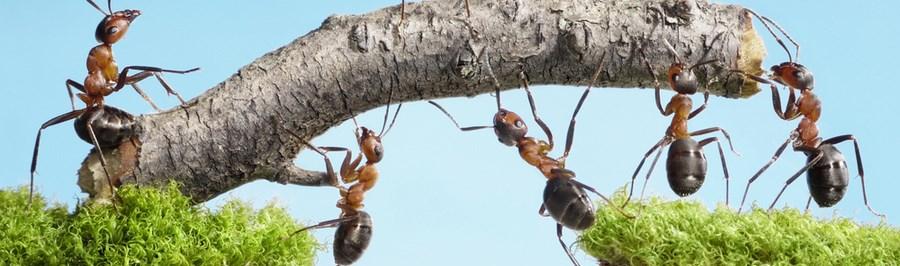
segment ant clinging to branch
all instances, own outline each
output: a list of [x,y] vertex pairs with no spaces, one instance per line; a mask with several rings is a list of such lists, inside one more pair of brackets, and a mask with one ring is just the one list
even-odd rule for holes
[[666,132],[665,136],[647,151],[641,160],[633,174],[628,198],[623,206],[627,205],[632,196],[636,177],[646,160],[654,151],[658,149],[647,173],[641,192],[642,200],[649,179],[662,151],[666,146],[671,145],[668,152],[666,167],[669,184],[672,190],[678,195],[682,197],[690,195],[699,190],[705,179],[707,171],[707,161],[702,149],[706,145],[713,143],[717,144],[724,175],[726,186],[725,201],[727,206],[729,200],[728,185],[729,175],[722,146],[717,137],[710,137],[697,142],[691,137],[720,131],[729,143],[731,150],[737,154],[731,142],[730,136],[723,128],[713,127],[699,130],[692,132],[688,132],[688,121],[706,109],[709,97],[709,91],[707,87],[704,93],[704,104],[692,112],[692,101],[690,96],[696,93],[699,87],[699,82],[693,70],[700,66],[716,62],[716,59],[706,60],[708,49],[703,55],[699,62],[689,67],[675,49],[666,39],[662,40],[673,57],[674,62],[670,65],[666,74],[669,85],[676,93],[665,107],[661,104],[660,85],[656,73],[641,49],[642,57],[649,73],[655,78],[655,100],[657,108],[662,115],[666,116],[673,115],[672,121]]
[[[867,197],[863,166],[858,141],[852,134],[842,135],[823,140],[820,136],[816,123],[821,116],[821,102],[813,92],[814,86],[814,76],[806,67],[796,62],[799,58],[800,45],[790,37],[783,28],[767,17],[759,15],[750,9],[744,10],[756,17],[775,39],[788,55],[788,61],[772,66],[769,79],[734,70],[732,70],[758,82],[770,85],[774,111],[780,119],[788,121],[803,117],[797,127],[790,133],[788,138],[776,151],[772,158],[748,180],[739,210],[743,207],[751,184],[779,158],[790,142],[794,151],[803,152],[807,158],[807,164],[789,178],[769,207],[772,210],[785,189],[805,172],[807,176],[808,189],[811,195],[806,208],[808,209],[811,201],[815,200],[820,207],[830,207],[842,200],[849,182],[849,170],[844,156],[834,145],[847,141],[853,142],[864,203],[871,213],[880,217],[885,217],[870,206]],[[780,97],[776,83],[787,87],[789,94],[786,105],[782,111]],[[785,44],[772,29],[770,23],[797,48],[793,57]],[[799,90],[800,94],[799,99],[793,90]]]
[[[327,174],[331,185],[339,189],[341,198],[336,205],[341,211],[339,218],[325,221],[296,231],[292,235],[308,230],[320,228],[339,227],[335,233],[333,250],[335,263],[339,265],[350,265],[360,258],[370,242],[374,226],[371,216],[366,212],[362,210],[364,206],[363,202],[365,193],[374,187],[379,176],[375,165],[384,158],[384,151],[381,140],[388,133],[395,123],[402,104],[399,104],[389,126],[387,124],[393,91],[391,90],[381,131],[377,134],[371,129],[359,126],[355,118],[352,118],[355,128],[354,132],[360,152],[355,159],[351,161],[352,153],[349,148],[339,147],[316,147],[303,140],[301,136],[286,128],[283,129],[298,139],[311,149],[322,156],[325,162]],[[340,183],[326,152],[341,151],[346,152],[340,170]],[[361,166],[360,165],[363,155],[367,161]],[[351,184],[347,189],[340,184]]]
[[[574,179],[575,173],[565,167],[565,160],[569,155],[574,139],[575,119],[596,80],[602,72],[602,68],[598,67],[589,86],[584,91],[576,106],[569,124],[565,149],[562,156],[558,158],[547,156],[554,146],[552,133],[544,121],[537,115],[535,102],[528,85],[528,79],[524,72],[520,72],[520,79],[527,94],[534,119],[548,137],[548,142],[527,136],[527,127],[521,117],[514,112],[502,108],[500,101],[500,88],[498,82],[494,81],[498,110],[493,119],[493,126],[483,126],[461,127],[445,109],[433,101],[428,101],[446,115],[461,131],[469,131],[489,128],[493,128],[498,140],[505,145],[517,147],[521,158],[529,164],[537,168],[547,179],[543,195],[543,201],[539,209],[539,215],[552,217],[557,223],[556,230],[558,241],[574,265],[580,265],[562,239],[562,228],[566,227],[573,230],[584,230],[594,224],[595,210],[591,201],[585,192],[587,190],[597,195],[626,217],[632,217],[609,202],[608,198],[601,194],[597,190]],[[602,66],[605,56],[605,52],[601,57],[599,66]]]
[[[138,86],[136,83],[153,75],[159,81],[169,94],[175,94],[184,103],[179,94],[159,75],[164,72],[182,74],[195,71],[199,68],[182,71],[143,66],[127,66],[120,72],[113,57],[112,45],[122,39],[133,21],[142,13],[138,10],[127,10],[112,12],[110,0],[106,12],[91,0],[86,1],[105,16],[95,29],[95,37],[100,44],[90,50],[86,63],[88,72],[83,85],[70,79],[65,82],[71,103],[72,111],[55,117],[42,124],[37,134],[32,159],[29,203],[33,197],[34,176],[36,169],[41,132],[49,127],[75,118],[75,131],[81,139],[93,145],[99,155],[102,167],[112,194],[114,194],[114,187],[102,149],[113,148],[133,135],[134,117],[127,112],[104,104],[104,97],[118,91],[126,85],[131,85],[156,111],[160,110]],[[82,109],[76,109],[72,87],[81,92],[76,95],[86,106]],[[128,74],[130,70],[142,71],[133,75]]]

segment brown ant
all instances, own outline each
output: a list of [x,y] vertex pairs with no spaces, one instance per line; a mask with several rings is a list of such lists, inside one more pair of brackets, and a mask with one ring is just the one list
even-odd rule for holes
[[[751,184],[778,159],[790,142],[794,151],[803,152],[807,158],[807,164],[789,178],[768,209],[772,210],[786,188],[806,171],[808,185],[811,196],[807,203],[807,210],[813,198],[820,207],[830,207],[842,200],[849,182],[849,172],[845,158],[834,145],[850,140],[853,140],[858,171],[860,178],[864,203],[870,212],[879,217],[885,216],[872,209],[868,202],[861,156],[857,139],[852,134],[842,135],[823,140],[820,136],[816,123],[821,115],[821,102],[813,92],[814,84],[813,74],[804,66],[794,61],[796,57],[799,61],[799,44],[792,39],[783,28],[767,17],[759,15],[752,10],[744,9],[749,13],[757,17],[788,55],[789,61],[771,67],[771,80],[739,71],[733,71],[770,86],[772,93],[773,108],[780,119],[788,121],[803,117],[797,127],[791,132],[789,137],[776,151],[773,157],[749,179],[741,203],[740,211],[743,206]],[[780,108],[781,102],[776,83],[788,87],[789,95],[784,111]],[[769,22],[797,48],[794,58],[785,44],[771,28]],[[801,91],[798,99],[795,94],[794,89]]]
[[725,201],[727,206],[729,195],[728,190],[729,176],[722,146],[717,137],[710,137],[697,142],[691,137],[720,131],[728,141],[731,149],[735,153],[729,134],[722,128],[714,127],[688,132],[687,121],[705,110],[709,97],[708,87],[704,94],[704,103],[697,109],[692,111],[692,101],[690,96],[697,92],[699,85],[697,78],[693,71],[697,67],[718,61],[714,60],[705,60],[706,52],[699,62],[689,67],[685,64],[678,53],[668,41],[662,39],[675,60],[667,70],[667,79],[671,88],[677,92],[664,109],[661,103],[660,90],[660,84],[653,68],[641,50],[642,58],[650,74],[654,77],[655,85],[655,99],[657,108],[663,116],[674,115],[664,137],[655,144],[645,154],[633,174],[628,198],[623,206],[627,205],[632,196],[636,177],[646,160],[655,150],[659,149],[651,164],[646,176],[641,192],[642,200],[649,179],[662,151],[666,146],[671,145],[668,152],[666,167],[669,184],[672,190],[681,197],[689,196],[699,190],[705,179],[707,171],[707,161],[702,149],[705,145],[715,142],[718,147],[726,185]]
[[[522,84],[528,96],[529,102],[534,119],[548,137],[548,142],[527,136],[527,127],[520,116],[501,107],[499,86],[495,86],[495,92],[497,99],[498,112],[494,115],[493,126],[460,127],[453,117],[443,107],[432,101],[428,101],[441,111],[462,131],[469,131],[487,128],[493,128],[500,142],[508,146],[516,146],[522,159],[539,170],[547,179],[539,212],[541,216],[551,216],[557,223],[556,230],[558,241],[574,265],[580,265],[562,239],[562,232],[563,226],[573,230],[581,231],[593,225],[595,220],[595,209],[585,191],[593,192],[625,216],[632,217],[619,208],[612,205],[607,197],[591,187],[575,180],[575,173],[565,167],[565,161],[572,147],[576,117],[602,69],[598,67],[589,85],[585,90],[577,104],[569,124],[564,153],[560,158],[553,158],[546,155],[553,149],[554,145],[552,134],[549,128],[537,114],[534,99],[528,86],[528,80],[524,72],[519,73]],[[601,67],[605,57],[605,52],[600,60]]]
[[[95,37],[100,44],[90,50],[86,63],[88,74],[83,85],[70,79],[65,82],[71,102],[72,111],[53,118],[47,121],[40,127],[36,138],[31,167],[31,177],[29,203],[33,197],[34,178],[41,133],[46,128],[75,118],[75,129],[79,137],[89,143],[93,144],[99,155],[110,189],[114,190],[101,148],[113,148],[134,134],[132,128],[134,121],[133,116],[122,110],[104,105],[104,97],[119,90],[126,85],[130,85],[159,112],[159,109],[136,84],[140,81],[151,76],[155,76],[169,94],[175,94],[184,105],[184,101],[161,76],[162,72],[183,74],[195,71],[199,68],[182,71],[143,66],[127,66],[119,73],[112,52],[112,44],[123,38],[131,22],[142,13],[138,10],[111,11],[111,0],[108,0],[108,12],[103,10],[92,0],[86,1],[105,16],[95,29]],[[72,87],[81,92],[76,95],[87,106],[82,109],[76,109]],[[130,70],[142,71],[132,76],[127,75]]]
[[[113,57],[112,45],[123,38],[134,19],[142,14],[139,10],[127,10],[112,12],[111,7],[111,0],[108,0],[108,12],[103,10],[92,0],[86,1],[105,16],[98,25],[95,31],[95,37],[99,44],[90,50],[86,64],[88,73],[82,85],[70,79],[66,83],[73,110],[75,110],[75,96],[72,91],[72,87],[81,92],[76,95],[89,106],[102,105],[104,97],[122,89],[126,85],[131,85],[156,111],[161,111],[140,88],[136,83],[153,75],[161,84],[169,95],[174,95],[181,101],[182,105],[186,105],[184,100],[162,77],[160,73],[166,72],[171,73],[183,74],[199,70],[198,68],[182,71],[161,69],[156,67],[138,66],[129,66],[124,68],[121,74]],[[142,71],[134,75],[128,76],[129,70]]]
[[[336,205],[341,211],[340,218],[324,221],[312,226],[295,231],[292,235],[311,229],[337,227],[333,248],[335,263],[339,265],[350,265],[360,258],[370,242],[374,226],[371,216],[362,209],[365,192],[373,188],[378,178],[378,173],[375,165],[383,159],[384,151],[381,140],[388,133],[395,123],[402,104],[399,104],[389,126],[386,127],[393,90],[391,90],[381,131],[377,134],[372,130],[365,127],[360,127],[354,116],[352,119],[356,128],[354,132],[360,152],[355,159],[351,162],[352,153],[348,148],[340,147],[316,147],[304,141],[309,148],[323,156],[329,178],[329,183],[338,188],[340,192],[341,198]],[[340,170],[341,183],[346,184],[353,183],[348,189],[341,186],[335,173],[331,162],[326,154],[333,151],[346,151]],[[304,139],[290,129],[284,128],[288,133],[301,140]],[[364,155],[366,159],[365,165],[359,166]]]

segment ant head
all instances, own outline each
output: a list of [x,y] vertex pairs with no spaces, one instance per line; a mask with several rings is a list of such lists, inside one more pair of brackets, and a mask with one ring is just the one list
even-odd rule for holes
[[379,162],[383,159],[384,151],[381,140],[381,137],[374,131],[365,127],[361,127],[360,130],[362,134],[360,135],[359,142],[360,147],[368,162],[375,163]]
[[95,31],[95,37],[97,41],[106,44],[112,44],[123,38],[131,22],[142,13],[138,10],[126,10],[114,12],[111,11],[111,0],[107,0],[107,11],[105,11],[94,2],[91,0],[87,0],[87,2],[100,12],[105,15],[104,19],[99,23]]
[[125,10],[115,12],[105,17],[98,25],[95,32],[95,37],[97,41],[106,44],[112,44],[123,38],[131,23],[131,22],[142,13],[138,10]]
[[667,75],[672,89],[681,94],[686,94],[691,95],[696,93],[699,86],[696,75],[692,72],[693,68],[686,68],[683,63],[674,63],[669,67]]
[[785,62],[771,67],[772,75],[773,79],[795,89],[806,90],[812,90],[814,86],[814,78],[812,72],[810,71],[804,66],[798,63],[790,62]]
[[515,113],[502,108],[494,115],[494,131],[498,138],[498,141],[508,146],[514,146],[518,140],[524,138],[527,133],[527,126],[520,116]]

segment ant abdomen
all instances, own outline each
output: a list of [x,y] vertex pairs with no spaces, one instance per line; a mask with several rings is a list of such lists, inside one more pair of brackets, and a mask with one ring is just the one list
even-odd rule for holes
[[373,230],[373,222],[369,214],[363,211],[359,211],[356,219],[343,222],[340,224],[335,233],[333,248],[335,263],[339,265],[348,265],[352,264],[360,258],[370,242]]
[[548,180],[543,195],[543,202],[544,206],[552,218],[560,224],[572,230],[583,230],[593,225],[595,218],[595,210],[589,198],[582,187],[571,181],[569,177],[556,177]]
[[707,161],[698,143],[692,139],[688,138],[676,139],[670,146],[666,163],[667,174],[669,183],[672,190],[679,196],[684,197],[692,194],[699,190],[705,179],[707,171]]
[[[831,144],[823,144],[817,149],[823,153],[822,158],[807,170],[807,181],[811,195],[816,202],[821,207],[831,207],[840,201],[844,195],[849,182],[849,172],[845,159],[839,150]],[[808,157],[807,162],[811,161],[815,157],[815,153]]]
[[75,131],[80,138],[88,143],[93,143],[87,127],[87,121],[92,117],[97,116],[91,125],[99,146],[102,148],[110,148],[117,147],[124,140],[134,135],[134,117],[130,114],[120,109],[106,105],[92,109],[77,118],[74,122]]

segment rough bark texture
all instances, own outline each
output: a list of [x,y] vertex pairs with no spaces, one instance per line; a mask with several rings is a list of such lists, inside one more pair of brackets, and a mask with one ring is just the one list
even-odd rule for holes
[[[586,85],[598,65],[602,54],[606,54],[599,87],[651,87],[654,79],[642,64],[638,50],[642,49],[662,81],[672,58],[661,41],[666,38],[691,63],[698,61],[705,50],[719,62],[695,70],[701,81],[718,80],[709,88],[713,94],[734,98],[750,96],[756,92],[756,85],[728,72],[732,68],[760,74],[760,63],[765,52],[748,16],[739,6],[710,4],[705,1],[663,1],[659,0],[611,1],[586,0],[542,1],[509,0],[471,1],[472,16],[467,19],[463,1],[443,0],[408,4],[406,20],[399,25],[399,5],[358,16],[332,16],[325,20],[321,27],[241,68],[236,74],[189,102],[189,106],[143,117],[138,120],[136,158],[121,158],[111,150],[107,160],[134,160],[130,173],[119,176],[124,183],[159,184],[174,179],[184,184],[183,191],[197,201],[204,201],[253,180],[264,179],[280,183],[315,186],[326,185],[324,173],[297,168],[292,162],[304,145],[281,128],[283,124],[308,140],[356,114],[385,105],[392,89],[395,102],[481,94],[494,91],[493,73],[503,90],[519,87],[519,72],[525,72],[533,84]],[[103,190],[103,174],[83,168],[82,178],[99,180],[90,191]]]

